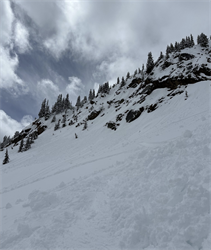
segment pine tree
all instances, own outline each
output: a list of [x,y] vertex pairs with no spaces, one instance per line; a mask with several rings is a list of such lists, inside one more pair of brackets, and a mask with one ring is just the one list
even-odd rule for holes
[[8,149],[6,149],[5,156],[4,161],[3,159],[3,164],[5,164],[9,163],[9,160]]
[[142,64],[141,76],[142,80],[143,82],[144,80],[144,76],[145,78],[144,71],[144,64]]
[[26,151],[31,148],[30,138],[28,137],[25,144],[24,151]]
[[152,54],[150,51],[148,54],[148,58],[146,66],[146,71],[148,74],[153,70],[154,66],[154,61],[152,55]]
[[171,53],[175,51],[175,49],[172,43],[170,45],[170,49]]
[[184,38],[183,38],[180,43],[179,46],[180,50],[187,48],[186,47],[186,42]]
[[58,130],[60,127],[60,120],[57,120],[59,121],[55,124],[54,129],[54,131]]
[[48,120],[50,116],[50,109],[48,104],[48,100],[45,107],[45,120]]
[[121,82],[120,88],[121,87],[125,86],[125,81],[123,76]]
[[119,84],[120,83],[119,76],[117,79],[117,84]]
[[92,97],[94,100],[95,96],[95,90],[93,89]]
[[208,41],[209,43],[207,36],[205,34],[201,33],[202,34],[198,36],[197,39],[197,43],[202,47],[207,47],[208,45]]
[[67,94],[65,99],[64,106],[64,110],[71,109],[73,108],[69,100],[69,94]]
[[90,88],[89,97],[88,95],[88,99],[90,102],[93,98],[92,94],[92,90]]
[[51,121],[51,123],[55,122],[56,120],[56,116],[54,115]]
[[45,98],[41,105],[41,108],[38,115],[40,119],[41,118],[45,116],[46,104],[46,100]]
[[190,44],[192,48],[195,44],[194,41],[192,34],[190,36]]
[[20,144],[18,152],[23,152],[24,141],[23,138],[20,142]]
[[163,60],[164,55],[163,57],[163,54],[161,50],[160,55],[158,59],[159,62],[162,58]]
[[134,72],[134,76],[133,74],[134,78],[137,74],[137,68]]
[[87,121],[85,119],[83,130],[87,129],[88,125],[87,126]]
[[180,47],[179,49],[179,45],[178,42],[175,42],[175,46],[173,47],[175,47],[175,51],[179,51]]
[[103,93],[109,94],[110,90],[109,86],[109,82],[107,82],[104,84]]
[[130,73],[128,72],[126,76],[126,80],[128,80],[130,77]]
[[76,104],[77,110],[81,107],[81,103],[80,96],[78,96]]

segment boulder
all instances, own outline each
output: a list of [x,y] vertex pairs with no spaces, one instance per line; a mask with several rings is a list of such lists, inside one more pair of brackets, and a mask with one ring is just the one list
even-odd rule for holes
[[142,107],[138,110],[130,110],[127,114],[126,118],[126,122],[130,123],[131,122],[138,118],[144,110],[144,107]]
[[101,111],[97,111],[96,110],[92,111],[92,112],[89,116],[88,114],[87,120],[93,120],[99,115]]
[[111,122],[107,122],[105,125],[112,130],[116,130],[118,125],[120,125],[115,123],[115,122],[110,121]]

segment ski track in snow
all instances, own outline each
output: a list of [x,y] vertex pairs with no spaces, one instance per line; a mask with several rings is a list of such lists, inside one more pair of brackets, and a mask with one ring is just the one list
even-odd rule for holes
[[[28,249],[87,249],[91,250],[102,249],[141,249],[152,250],[163,249],[208,250],[211,243],[210,228],[211,223],[210,218],[210,153],[211,145],[210,127],[211,115],[209,107],[208,82],[187,86],[189,97],[185,102],[183,95],[177,96],[163,104],[152,113],[145,114],[129,125],[124,123],[117,131],[110,131],[106,128],[102,131],[104,120],[93,131],[90,125],[90,132],[79,133],[79,139],[71,141],[68,137],[71,129],[67,128],[66,133],[54,133],[50,130],[43,134],[35,143],[30,151],[20,154],[10,150],[12,162],[0,168],[4,178],[1,193],[1,223],[0,248],[13,250]],[[58,159],[57,155],[63,155],[62,159]],[[127,126],[130,126],[129,135]]]

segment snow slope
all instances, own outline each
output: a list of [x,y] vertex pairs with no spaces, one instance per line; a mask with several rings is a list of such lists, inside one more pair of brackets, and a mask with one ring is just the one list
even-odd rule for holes
[[[188,85],[186,89],[188,96],[187,101],[184,92],[171,98],[167,89],[157,89],[150,94],[141,105],[146,106],[156,102],[164,96],[163,101],[156,110],[150,113],[143,112],[139,118],[132,122],[127,124],[124,118],[116,131],[111,130],[104,126],[108,120],[114,121],[117,114],[113,107],[105,108],[105,115],[88,123],[88,129],[83,131],[82,127],[68,126],[57,131],[53,130],[54,125],[47,121],[49,127],[39,137],[28,151],[21,153],[17,153],[19,147],[9,148],[10,164],[0,165],[1,171],[1,222],[0,249],[7,249],[107,249],[166,249],[208,250],[211,243],[210,226],[210,181],[211,151],[210,122],[211,118],[210,105],[210,97],[211,81],[202,81],[195,84]],[[119,112],[124,113],[129,106],[136,107],[134,100],[127,106],[122,106]],[[85,109],[79,116],[79,121],[84,119],[88,113]],[[112,94],[102,99],[104,104],[116,93],[112,90]],[[118,98],[123,98],[126,93],[122,92]],[[5,152],[0,152],[1,160]],[[74,139],[77,132],[78,139]]]

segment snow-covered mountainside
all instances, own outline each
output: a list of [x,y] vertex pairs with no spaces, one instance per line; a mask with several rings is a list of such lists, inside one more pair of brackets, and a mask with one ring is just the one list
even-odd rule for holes
[[[211,50],[198,46],[170,54],[168,59],[158,61],[150,74],[141,74],[128,78],[124,85],[118,84],[111,88],[109,94],[99,93],[97,97],[77,110],[72,110],[56,115],[56,121],[52,123],[52,116],[47,121],[43,118],[37,120],[31,125],[25,128],[19,136],[7,147],[10,159],[9,163],[1,166],[2,183],[0,192],[1,198],[1,230],[0,245],[1,249],[146,249],[185,249],[189,250],[210,249],[211,242],[210,225],[210,188],[211,143],[210,131]],[[29,150],[18,153],[21,139],[35,133],[39,134]],[[61,119],[60,129],[54,130],[55,125]],[[0,153],[2,160],[5,154],[5,150]],[[66,116],[66,126],[61,122]]]

